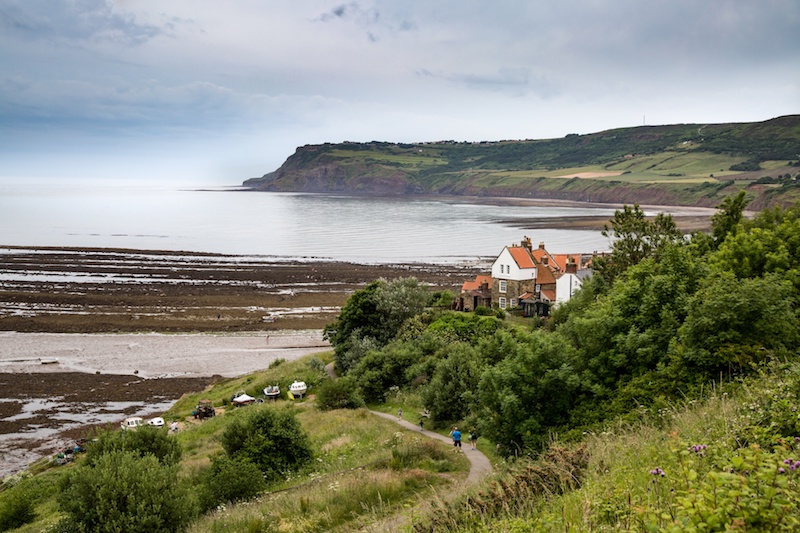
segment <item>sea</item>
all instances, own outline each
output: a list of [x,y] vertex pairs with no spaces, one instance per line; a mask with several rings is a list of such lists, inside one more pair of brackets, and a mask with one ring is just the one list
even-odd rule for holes
[[497,256],[504,246],[515,244],[527,236],[536,244],[543,242],[551,253],[588,253],[609,249],[609,240],[598,231],[550,228],[526,229],[522,221],[533,218],[552,220],[580,216],[613,216],[613,207],[592,205],[564,206],[497,205],[462,198],[370,197],[323,194],[278,193],[248,191],[235,187],[196,188],[166,184],[105,181],[86,183],[17,180],[3,183],[0,192],[0,246],[34,247],[53,246],[92,248],[116,248],[256,256],[294,260],[329,260],[376,264],[419,262],[426,263],[461,262]]

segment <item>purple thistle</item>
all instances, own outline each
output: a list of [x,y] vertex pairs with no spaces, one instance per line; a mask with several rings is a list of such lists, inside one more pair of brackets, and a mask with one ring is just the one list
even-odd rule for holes
[[777,470],[779,474],[785,474],[785,469],[783,467],[779,467],[778,470]]

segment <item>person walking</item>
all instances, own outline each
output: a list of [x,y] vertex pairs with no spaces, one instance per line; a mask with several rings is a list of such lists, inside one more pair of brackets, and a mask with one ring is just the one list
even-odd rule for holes
[[402,408],[399,408],[397,414],[398,420],[402,420],[403,413]]
[[453,440],[454,449],[457,454],[461,449],[461,433],[455,425],[450,433],[450,435]]
[[424,427],[423,424],[423,418],[420,418],[419,421],[419,425],[420,431],[423,431]]
[[469,437],[471,445],[471,449],[475,451],[478,438],[478,434],[476,429],[472,428],[469,434]]

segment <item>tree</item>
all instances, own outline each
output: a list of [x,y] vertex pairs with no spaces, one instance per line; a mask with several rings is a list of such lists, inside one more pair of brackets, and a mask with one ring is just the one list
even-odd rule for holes
[[194,510],[187,492],[178,482],[178,466],[164,466],[151,454],[141,457],[134,452],[115,450],[98,456],[92,466],[86,465],[77,468],[62,480],[59,507],[69,516],[68,521],[77,526],[76,530],[90,532],[104,532],[149,533],[155,531],[171,532],[181,530],[193,516]]
[[481,407],[478,414],[483,435],[498,444],[498,451],[506,456],[521,452],[528,448],[537,449],[548,440],[548,431],[562,426],[568,422],[571,408],[580,398],[583,390],[581,378],[572,366],[575,350],[557,333],[536,332],[524,342],[520,342],[507,358],[484,372],[480,380],[479,393]]
[[347,373],[358,361],[348,355],[354,343],[365,337],[377,337],[380,333],[380,319],[375,294],[384,281],[376,280],[369,284],[363,289],[356,291],[349,297],[335,321],[325,326],[322,335],[334,346],[336,367],[343,374]]
[[611,226],[605,224],[602,234],[611,239],[611,256],[598,257],[594,262],[595,270],[608,280],[612,280],[630,267],[649,257],[658,257],[667,245],[681,241],[683,237],[670,214],[659,213],[652,221],[647,219],[637,203],[632,207],[625,205],[622,211],[616,209],[614,217],[610,221]]
[[721,204],[716,207],[720,210],[711,217],[713,243],[715,250],[725,240],[728,235],[735,235],[740,224],[742,222],[744,209],[748,203],[745,191],[741,190],[734,196],[729,196],[725,198]]
[[276,480],[288,472],[295,471],[311,461],[313,454],[309,437],[303,429],[292,412],[269,406],[263,406],[256,409],[251,408],[245,415],[235,419],[228,424],[221,437],[221,442],[224,450],[231,459],[250,461],[258,467],[267,480]]
[[791,283],[773,274],[760,278],[738,280],[728,271],[711,279],[692,299],[686,320],[680,329],[680,347],[682,359],[691,365],[713,373],[720,370],[739,370],[766,358],[769,352],[781,354],[796,345],[800,334],[794,310],[793,289]]
[[343,375],[352,370],[366,353],[365,346],[369,349],[383,347],[396,336],[407,319],[423,312],[430,298],[430,294],[426,286],[413,277],[396,279],[391,282],[382,279],[372,282],[363,289],[355,292],[346,302],[336,320],[324,328],[324,336],[334,347],[336,367]]
[[421,394],[424,406],[427,408],[435,422],[456,421],[465,418],[477,399],[477,392],[482,368],[477,349],[465,343],[456,343],[448,346],[442,354],[429,383],[425,386]]

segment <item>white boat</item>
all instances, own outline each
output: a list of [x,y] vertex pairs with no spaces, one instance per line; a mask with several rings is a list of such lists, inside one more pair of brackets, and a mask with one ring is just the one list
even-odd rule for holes
[[238,393],[235,397],[230,401],[235,405],[239,406],[253,404],[257,399],[243,392]]
[[121,430],[135,430],[143,425],[144,421],[141,417],[129,417],[124,420],[121,424]]
[[156,417],[151,419],[147,420],[147,424],[148,424],[155,427],[164,427],[165,423],[164,419],[161,417]]
[[291,395],[295,398],[302,398],[307,391],[307,387],[305,382],[301,381],[294,381],[289,388]]
[[273,386],[268,386],[263,389],[263,392],[267,400],[277,400],[280,396],[280,388],[277,384]]

